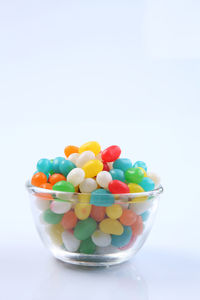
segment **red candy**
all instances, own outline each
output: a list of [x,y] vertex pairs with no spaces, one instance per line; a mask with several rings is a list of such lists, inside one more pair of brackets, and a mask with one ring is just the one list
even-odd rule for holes
[[129,193],[130,191],[128,185],[123,182],[119,180],[113,180],[109,183],[108,187],[109,191],[114,194],[118,194]]
[[105,162],[103,162],[103,171],[108,171],[109,173],[110,169],[107,163]]
[[102,152],[101,157],[104,162],[112,162],[119,158],[120,154],[121,154],[121,150],[118,146],[114,145],[112,146],[111,146],[107,148]]
[[[137,223],[137,215],[134,213],[136,212],[134,212],[129,209],[124,209],[122,215],[120,217],[120,219],[119,219],[122,224],[126,226],[130,226],[136,223]],[[135,232],[134,230],[134,234],[137,235]]]

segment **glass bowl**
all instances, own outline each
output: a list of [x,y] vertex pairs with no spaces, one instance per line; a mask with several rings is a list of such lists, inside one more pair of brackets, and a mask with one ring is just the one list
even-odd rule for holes
[[96,199],[91,198],[91,194],[62,192],[44,189],[32,186],[29,180],[26,185],[30,198],[32,211],[36,227],[41,239],[46,246],[56,258],[67,263],[89,266],[107,266],[121,263],[127,260],[138,252],[146,240],[151,230],[158,206],[159,196],[163,191],[161,184],[153,191],[141,193],[117,194],[108,195],[100,193]]

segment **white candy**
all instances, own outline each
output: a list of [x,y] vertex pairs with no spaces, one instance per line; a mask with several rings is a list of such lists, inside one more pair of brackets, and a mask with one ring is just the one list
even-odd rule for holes
[[57,214],[61,214],[65,213],[71,209],[72,204],[68,202],[60,201],[52,201],[51,205],[50,203],[50,208],[53,212]]
[[68,251],[72,252],[76,252],[79,248],[80,244],[80,240],[77,239],[72,233],[68,231],[64,231],[62,234],[62,239],[65,247]]
[[92,235],[92,237],[91,235],[92,240],[96,246],[102,247],[106,247],[110,245],[111,243],[111,236],[108,234],[106,234],[99,230],[96,230]]
[[97,189],[97,185],[96,180],[95,180],[92,178],[87,178],[83,180],[79,187],[80,191],[83,193],[90,193]]
[[38,209],[42,211],[43,211],[49,208],[49,204],[50,204],[48,200],[37,198],[35,201],[35,203]]
[[147,178],[148,177],[153,180],[154,184],[155,182],[155,187],[157,187],[160,183],[160,178],[156,173],[152,172],[148,172],[147,174]]
[[102,171],[98,173],[96,179],[97,183],[102,187],[106,189],[107,187],[108,189],[108,184],[109,184],[111,180],[112,182],[112,177],[110,173],[107,171]]
[[85,173],[83,169],[79,168],[75,168],[71,170],[67,176],[67,181],[74,185],[74,187],[78,186],[84,179],[85,175]]
[[78,158],[79,158],[80,154],[78,153],[71,153],[73,154],[69,155],[68,160],[69,160],[75,164],[75,166]]
[[90,160],[95,159],[95,154],[91,151],[84,151],[84,152],[80,154],[81,155],[77,158],[76,162],[76,166],[80,168],[84,166],[84,164],[88,162]]
[[138,215],[139,215],[143,213],[152,207],[153,203],[153,200],[146,200],[146,201],[135,203],[130,204],[130,209],[136,213]]

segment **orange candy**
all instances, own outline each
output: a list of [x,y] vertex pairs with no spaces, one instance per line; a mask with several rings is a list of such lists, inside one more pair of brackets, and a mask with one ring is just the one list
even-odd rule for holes
[[119,219],[122,224],[126,226],[130,226],[136,221],[137,217],[137,216],[133,211],[128,209],[124,209],[122,214],[120,218]]
[[136,236],[136,235],[140,235],[143,231],[143,223],[142,218],[141,216],[137,216],[136,220],[131,226],[132,230],[132,234]]
[[53,175],[49,176],[49,181],[51,185],[53,185],[58,182],[64,180],[66,181],[66,177],[63,175],[58,173],[54,173],[56,174],[51,174]]
[[42,188],[51,190],[53,186],[52,184],[48,183],[44,183],[40,185],[40,188]]
[[74,212],[74,211],[71,210],[66,213],[64,215],[61,221],[62,226],[67,230],[69,229],[73,229],[76,225],[78,219],[77,218]]
[[40,172],[37,173],[36,173],[32,176],[31,183],[31,184],[35,186],[40,187],[42,184],[47,183],[47,177],[44,173]]
[[64,152],[66,156],[67,157],[72,154],[74,153],[78,153],[79,151],[79,147],[73,146],[74,145],[70,145],[66,147],[65,146]]
[[104,207],[92,205],[91,213],[91,217],[98,222],[102,221],[103,220],[105,216],[106,208]]

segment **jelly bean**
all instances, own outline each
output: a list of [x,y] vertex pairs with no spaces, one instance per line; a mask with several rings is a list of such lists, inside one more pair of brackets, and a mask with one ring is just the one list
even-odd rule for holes
[[40,188],[42,188],[51,190],[53,186],[52,184],[48,183],[44,183],[40,185]]
[[77,186],[82,182],[83,182],[85,175],[85,171],[84,173],[83,169],[79,168],[74,168],[76,169],[71,170],[67,176],[67,182],[71,183],[72,184],[74,185],[72,186]]
[[111,146],[107,148],[102,152],[101,156],[103,161],[108,162],[112,162],[118,159],[121,153],[121,149],[118,146],[114,145],[112,146]]
[[132,167],[132,163],[130,159],[124,158],[119,158],[121,159],[117,159],[113,164],[113,168],[116,169],[120,169],[125,172],[128,169]]
[[49,178],[49,181],[51,185],[55,185],[57,182],[61,181],[66,180],[65,176],[61,174],[58,173],[54,173],[56,174],[52,174]]
[[109,191],[113,194],[118,194],[129,193],[129,189],[128,185],[123,182],[122,182],[118,180],[113,180],[109,183],[108,187]]
[[144,176],[144,172],[139,168],[130,168],[126,170],[125,174],[125,178],[127,182],[131,183],[135,183],[137,184],[141,182]]
[[96,155],[96,159],[100,160],[101,161],[102,161],[101,154],[102,152],[101,151]]
[[62,240],[65,247],[67,251],[71,252],[75,252],[79,249],[80,245],[80,240],[79,240],[69,231],[64,231],[62,234]]
[[154,184],[153,180],[147,177],[146,177],[138,184],[146,191],[151,191],[155,188],[155,184]]
[[96,246],[102,247],[106,247],[110,245],[111,243],[111,236],[108,234],[104,233],[100,230],[96,230],[92,235],[91,237],[93,242]]
[[47,183],[47,177],[44,173],[40,172],[37,173],[36,173],[32,176],[31,183],[31,184],[35,186],[40,187],[42,184]]
[[147,221],[148,217],[149,219],[150,212],[148,211],[146,211],[140,215],[142,218],[143,222]]
[[62,234],[64,231],[64,229],[61,224],[54,224],[52,225],[47,228],[47,232],[49,235],[53,243],[59,246],[63,245],[62,244]]
[[37,164],[37,168],[38,172],[49,173],[52,169],[53,168],[52,163],[49,159],[40,159]]
[[35,203],[38,209],[42,211],[47,210],[48,209],[50,205],[49,204],[50,202],[46,200],[38,198],[35,200]]
[[64,229],[69,230],[67,229],[72,229],[76,226],[77,222],[77,218],[74,212],[75,211],[69,210],[71,211],[66,212],[63,217],[61,221],[61,223],[64,228]]
[[110,169],[110,173],[111,175],[113,180],[119,180],[123,182],[125,182],[125,178],[124,173],[121,169],[112,169],[111,171]]
[[59,168],[60,172],[61,173],[65,176],[67,176],[70,171],[75,168],[76,168],[76,165],[72,162],[69,160],[64,160],[59,164]]
[[137,219],[137,215],[132,210],[128,209],[124,209],[122,214],[120,218],[120,221],[123,225],[128,226],[132,225],[136,220]]
[[157,174],[152,172],[148,172],[147,175],[147,177],[151,179],[154,183],[156,187],[160,184],[160,178]]
[[95,180],[92,178],[88,178],[84,179],[80,184],[79,187],[81,193],[90,193],[97,189],[97,185],[96,180]]
[[75,206],[74,211],[78,219],[83,220],[87,219],[89,217],[91,210],[91,204],[85,203],[77,203]]
[[95,154],[91,151],[85,151],[81,153],[79,157],[78,157],[76,162],[76,166],[80,168],[84,166],[88,161],[95,159]]
[[100,230],[105,233],[110,234],[120,235],[122,234],[124,229],[120,222],[118,220],[114,220],[109,218],[105,218],[107,219],[102,220],[99,225]]
[[[140,185],[133,183],[129,183],[131,184],[128,184],[130,191],[130,193],[139,193],[144,192],[144,190]],[[140,196],[138,197],[136,197],[131,200],[134,202],[140,202],[145,201],[149,198],[146,196],[142,197]]]
[[112,181],[112,177],[110,173],[106,171],[102,171],[98,173],[96,179],[96,180],[99,185],[100,186],[106,189],[108,188],[108,184]]
[[96,245],[95,245],[90,237],[89,238],[81,241],[79,251],[81,253],[88,254],[92,254],[94,253],[96,249]]
[[78,153],[75,153],[71,154],[68,158],[68,160],[72,162],[76,165],[77,159],[79,158],[80,154]]
[[146,200],[148,201],[141,202],[130,204],[130,209],[134,211],[137,215],[139,215],[143,214],[143,213],[151,208],[153,204],[153,200]]
[[78,201],[81,203],[90,203],[90,201],[91,195],[89,194],[80,194],[82,193],[78,194]]
[[116,247],[121,248],[119,247],[123,247],[125,246],[130,242],[132,234],[132,228],[129,226],[124,226],[124,230],[122,234],[121,235],[117,235],[113,234],[111,238],[111,244]]
[[106,212],[107,216],[111,219],[117,219],[121,216],[123,211],[120,205],[118,204],[114,204],[111,206],[106,208]]
[[147,177],[147,173],[146,172],[143,168],[139,167],[138,168],[142,170],[144,174],[144,177]]
[[88,142],[82,145],[79,149],[79,153],[81,154],[83,152],[88,150],[94,152],[95,156],[101,151],[101,148],[98,142],[94,141],[90,141],[92,142]]
[[107,164],[110,170],[113,169],[113,162],[108,162]]
[[63,216],[62,214],[57,214],[53,212],[49,209],[48,208],[45,212],[44,210],[43,217],[44,221],[47,223],[52,224],[56,224],[60,223],[61,220]]
[[59,173],[60,171],[59,167],[61,162],[65,160],[65,158],[63,157],[56,157],[53,161],[52,165],[54,173]]
[[133,235],[138,236],[136,235],[140,235],[143,231],[143,223],[142,218],[141,216],[137,216],[137,217],[136,221],[132,224],[132,227],[131,225]]
[[96,159],[92,160],[91,160],[86,163],[82,168],[83,169],[85,173],[85,177],[88,178],[97,176],[97,174],[103,170],[103,163],[98,160],[94,160]]
[[59,214],[63,214],[70,210],[72,205],[70,202],[60,201],[58,200],[54,200],[56,201],[52,201],[50,205],[50,208],[54,213]]
[[137,167],[141,167],[142,168],[147,172],[147,166],[145,162],[141,161],[136,161],[133,166],[133,168]]
[[122,247],[119,247],[120,250],[126,250],[130,248],[134,243],[136,240],[136,236],[132,235],[130,240],[129,243]]
[[98,206],[92,205],[91,213],[91,217],[96,221],[99,222],[103,220],[105,216],[105,214],[106,208],[102,206]]
[[75,146],[71,145],[70,145],[66,147],[65,146],[64,152],[66,157],[68,157],[72,154],[74,153],[78,153],[79,152],[79,148]]
[[111,206],[113,203],[114,205],[114,196],[108,191],[103,189],[99,189],[94,191],[91,193],[91,198],[90,203],[97,206],[106,206],[104,207]]
[[72,192],[72,194],[75,190],[74,186],[69,182],[64,181],[61,181],[57,182],[57,183],[53,185],[53,190],[57,191],[66,192]]
[[77,239],[81,240],[85,240],[89,238],[94,232],[96,230],[97,224],[95,220],[91,218],[87,218],[87,219],[79,221],[76,226],[74,230],[74,235]]
[[110,171],[110,169],[108,163],[104,162],[103,163],[103,171]]

